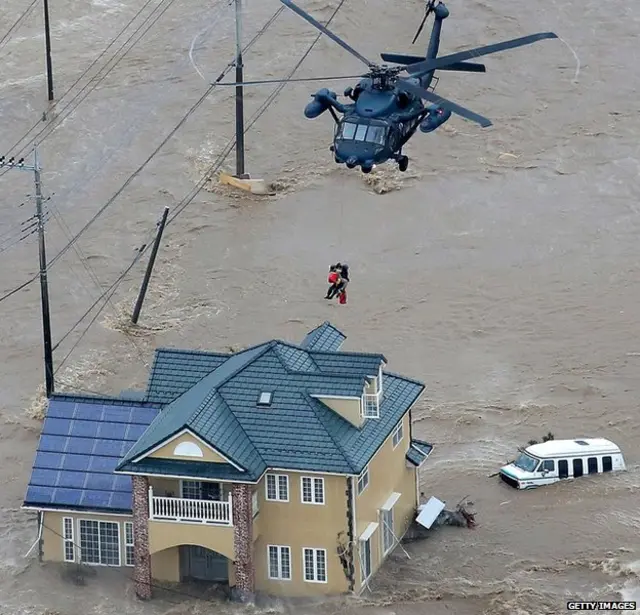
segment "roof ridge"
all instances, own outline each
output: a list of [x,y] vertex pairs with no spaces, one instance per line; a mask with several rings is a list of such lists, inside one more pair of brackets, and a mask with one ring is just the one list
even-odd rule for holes
[[156,355],[162,352],[170,352],[179,354],[192,355],[219,356],[232,356],[236,353],[226,353],[222,352],[201,350],[191,349],[175,348],[167,347],[157,347],[155,350],[155,355]]
[[[269,341],[245,349],[230,356],[228,360],[251,350],[255,350],[261,346],[265,346],[262,350],[249,360],[239,366],[217,384],[214,390],[218,390],[232,378],[238,375],[242,371],[267,352],[274,345],[274,341]],[[225,361],[206,376],[207,377],[225,365],[228,361]]]
[[73,401],[77,403],[87,402],[88,403],[102,402],[103,405],[138,407],[145,408],[158,408],[163,405],[155,402],[151,402],[144,400],[139,400],[127,399],[115,396],[66,393],[53,393],[49,401]]
[[[246,441],[250,443],[257,455],[263,464],[268,467],[258,448],[254,443],[252,439],[249,437],[244,428],[241,421],[238,418],[231,407],[227,402],[221,392],[216,391],[219,396],[231,414],[234,418],[241,432],[245,436]],[[248,467],[244,469],[248,471]]]
[[394,372],[389,372],[383,369],[383,375],[389,376],[408,382],[418,385],[423,387],[423,390],[426,389],[426,385],[422,382],[415,379],[411,378],[398,374]]
[[[305,400],[309,405],[309,400],[311,400],[311,408],[322,427],[336,447],[336,449],[340,451],[347,465],[355,475],[356,471],[349,457],[341,444],[337,442],[337,441],[327,428],[316,407],[316,403],[323,403],[318,400],[314,399],[308,392],[304,394]],[[333,412],[341,419],[349,424],[350,424],[346,419],[326,406],[329,411]]]
[[318,373],[322,373],[321,369],[310,355],[309,351],[305,348],[291,343],[280,340],[273,340],[274,344],[274,348],[278,356],[279,359],[288,373],[311,373],[303,370],[294,370],[289,368],[284,362],[280,354],[280,350],[278,349],[278,345],[281,344],[295,349],[306,354],[307,358],[311,361]]
[[344,351],[340,350],[336,351],[316,350],[307,350],[310,354],[329,355],[353,356],[372,357],[382,357],[386,364],[387,361],[385,355],[381,353],[368,352],[348,351]]

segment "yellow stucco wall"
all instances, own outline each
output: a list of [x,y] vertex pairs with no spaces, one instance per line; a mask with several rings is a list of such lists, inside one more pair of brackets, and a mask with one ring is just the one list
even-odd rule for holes
[[[185,433],[169,442],[149,455],[150,458],[158,458],[182,460],[188,459],[192,461],[203,461],[215,463],[229,463],[215,451],[189,434]],[[192,443],[199,447],[203,453],[203,458],[198,458],[173,455],[175,448],[182,443]]]
[[[381,524],[379,510],[394,491],[402,495],[394,506],[394,534],[399,538],[405,533],[410,524],[417,505],[416,482],[415,468],[407,468],[405,456],[410,444],[409,427],[409,414],[403,418],[404,435],[403,439],[394,450],[391,436],[386,440],[369,464],[369,485],[355,501],[357,525],[356,540],[372,522]],[[371,566],[373,575],[382,564],[382,528],[380,524],[371,538]],[[356,592],[360,589],[360,555],[356,552]]]
[[[325,476],[325,505],[302,504],[301,499],[301,477],[305,474],[278,472],[289,476],[289,502],[279,502],[267,501],[265,495],[265,478],[259,483],[259,512],[260,536],[255,542],[256,590],[287,596],[302,596],[336,594],[348,592],[348,583],[337,555],[337,533],[347,531],[346,493],[346,476]],[[302,549],[306,547],[327,549],[327,583],[312,583],[304,581]],[[292,579],[288,581],[268,580],[268,545],[289,546],[291,550],[291,561]]]
[[176,546],[151,554],[151,570],[152,578],[158,581],[174,582],[175,583],[180,582],[180,571],[179,548]]
[[193,545],[205,547],[221,554],[232,560],[235,558],[234,539],[234,527],[208,525],[196,523],[192,524],[186,523],[177,523],[161,521],[149,521],[149,550],[151,554],[182,545]]
[[73,513],[51,512],[48,511],[43,513],[44,521],[42,537],[43,561],[51,561],[60,562],[64,561],[64,542],[62,536],[64,535],[63,522],[64,517],[68,517],[73,519],[74,534],[73,539],[77,547],[80,542],[78,519],[83,519],[118,523],[120,527],[119,531],[120,539],[120,554],[121,564],[124,565],[125,559],[125,537],[124,522],[132,522],[132,517],[117,516],[109,515],[98,515],[82,513]]
[[346,399],[338,398],[318,397],[319,401],[320,401],[355,426],[360,427],[363,421],[361,417],[361,399]]

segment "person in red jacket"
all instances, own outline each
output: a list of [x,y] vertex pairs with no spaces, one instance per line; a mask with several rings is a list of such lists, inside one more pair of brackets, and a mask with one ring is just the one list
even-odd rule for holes
[[330,266],[328,278],[329,287],[325,296],[325,299],[332,299],[336,295],[338,287],[341,282],[339,271],[341,267],[340,263]]

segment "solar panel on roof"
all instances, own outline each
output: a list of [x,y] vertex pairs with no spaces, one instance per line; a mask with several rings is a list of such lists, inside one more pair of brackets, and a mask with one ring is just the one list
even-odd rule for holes
[[33,470],[31,480],[30,482],[35,485],[42,486],[56,486],[59,477],[60,471],[56,470],[37,468]]
[[91,459],[91,455],[70,454],[66,454],[62,456],[62,469],[67,470],[87,470]]
[[130,510],[132,506],[132,498],[131,493],[122,493],[114,492],[112,495],[110,504],[111,508],[115,509],[126,510]]
[[110,503],[111,496],[111,492],[107,491],[95,491],[84,491],[80,502],[82,506],[102,508],[108,508]]
[[133,420],[134,414],[136,409],[124,406],[104,406],[101,420],[107,422],[129,423]]
[[52,499],[55,503],[59,505],[76,506],[80,505],[82,495],[82,491],[78,489],[55,488]]
[[63,462],[64,456],[57,453],[41,452],[37,452],[36,457],[34,463],[34,467],[46,469],[52,469],[61,468]]
[[87,421],[101,421],[104,407],[104,405],[98,402],[94,404],[90,403],[79,403],[75,404],[74,418]]
[[65,470],[58,472],[58,476],[56,482],[51,485],[57,487],[82,489],[86,484],[86,473],[82,472],[64,471]]
[[92,454],[96,445],[96,440],[92,438],[81,438],[67,437],[65,440],[65,447],[62,451],[68,453],[88,455]]
[[87,476],[88,480],[85,486],[93,490],[97,490],[112,491],[115,480],[115,474],[91,474]]
[[49,487],[39,486],[33,486],[28,486],[25,501],[28,503],[50,504],[52,501],[53,488]]
[[77,437],[95,437],[98,435],[99,423],[87,420],[74,420],[71,423],[71,427],[69,433],[69,435]]
[[125,423],[107,422],[99,423],[96,436],[100,438],[119,439],[125,439],[129,426]]
[[50,452],[64,452],[65,450],[67,438],[65,436],[49,435],[42,435],[40,439],[39,450]]
[[60,435],[65,436],[69,435],[72,421],[66,418],[46,418],[43,427],[43,433],[51,435]]
[[115,492],[123,491],[130,492],[132,487],[131,478],[132,477],[120,475],[115,475],[115,479],[113,488]]
[[100,439],[95,441],[94,454],[102,456],[112,457],[116,457],[119,459],[123,454],[123,449],[127,446],[122,440]]
[[115,468],[119,460],[111,457],[94,456],[91,457],[89,465],[87,469],[93,472],[112,472]]
[[[128,426],[125,438],[128,441],[135,442],[140,438],[147,428],[148,424],[143,425],[137,424],[132,424]],[[149,424],[152,422],[150,420]]]

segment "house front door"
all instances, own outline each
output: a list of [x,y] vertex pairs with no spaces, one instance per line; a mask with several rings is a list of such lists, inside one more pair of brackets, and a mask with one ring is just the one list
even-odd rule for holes
[[205,581],[210,582],[225,583],[229,581],[228,570],[228,559],[222,555],[203,547],[188,545],[180,547],[180,558],[181,576],[183,581]]

